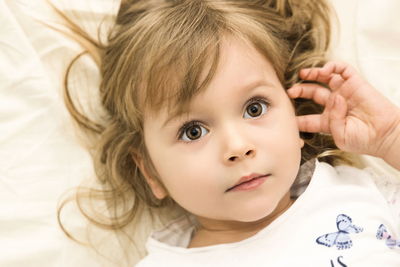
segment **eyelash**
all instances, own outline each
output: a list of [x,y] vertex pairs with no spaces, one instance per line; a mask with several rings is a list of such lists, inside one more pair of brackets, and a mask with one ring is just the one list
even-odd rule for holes
[[[203,121],[196,120],[192,120],[194,121],[190,121],[183,124],[178,131],[177,138],[178,140],[183,142],[188,143],[195,141],[197,140],[189,141],[185,141],[181,140],[182,137],[186,130],[191,127],[199,125],[200,126],[201,126],[206,123],[201,122]],[[266,98],[258,96],[256,96],[251,98],[246,102],[245,107],[245,109],[250,105],[254,103],[262,103],[266,105],[268,109],[270,106],[270,102]]]

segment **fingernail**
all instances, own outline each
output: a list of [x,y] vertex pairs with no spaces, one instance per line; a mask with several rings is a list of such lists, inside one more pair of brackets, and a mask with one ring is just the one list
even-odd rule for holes
[[337,95],[336,94],[335,99],[334,105],[337,106],[339,105],[341,100],[340,99],[339,95]]
[[308,75],[311,71],[311,69],[307,68],[302,70],[304,74],[304,75]]
[[294,90],[293,87],[290,88],[286,90],[286,91],[289,96],[291,95],[289,94],[293,94]]

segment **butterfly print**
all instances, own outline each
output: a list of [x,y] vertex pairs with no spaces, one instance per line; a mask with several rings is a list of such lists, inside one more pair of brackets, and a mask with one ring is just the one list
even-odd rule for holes
[[378,229],[376,235],[377,239],[381,240],[385,240],[386,245],[390,248],[392,249],[396,247],[400,247],[400,240],[397,240],[393,238],[392,237],[387,230],[387,229],[385,225],[381,224]]
[[336,224],[338,231],[336,232],[326,234],[319,237],[316,240],[317,243],[328,247],[336,246],[339,250],[351,248],[353,244],[349,234],[354,233],[359,233],[363,231],[363,228],[357,226],[352,223],[352,219],[348,216],[344,214],[339,214],[336,219]]

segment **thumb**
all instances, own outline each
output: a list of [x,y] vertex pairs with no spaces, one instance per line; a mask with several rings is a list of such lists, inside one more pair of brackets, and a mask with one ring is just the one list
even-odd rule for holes
[[332,101],[333,101],[332,105],[332,109],[330,110],[329,117],[329,125],[330,131],[334,139],[335,143],[339,148],[343,148],[345,144],[345,132],[346,122],[347,108],[347,104],[345,100],[341,95],[337,94],[336,94]]

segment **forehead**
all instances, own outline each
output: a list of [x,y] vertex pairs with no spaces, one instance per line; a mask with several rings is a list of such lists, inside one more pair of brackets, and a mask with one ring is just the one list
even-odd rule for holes
[[165,125],[177,117],[182,116],[190,112],[194,102],[203,105],[212,98],[216,98],[222,104],[227,101],[230,102],[230,94],[240,97],[256,87],[265,86],[271,88],[280,86],[280,82],[273,67],[267,59],[250,44],[236,39],[228,38],[221,42],[218,66],[204,90],[198,92],[190,97],[186,103],[180,103],[175,101],[174,105],[169,109],[164,107],[164,113],[167,113],[167,117],[163,125]]

